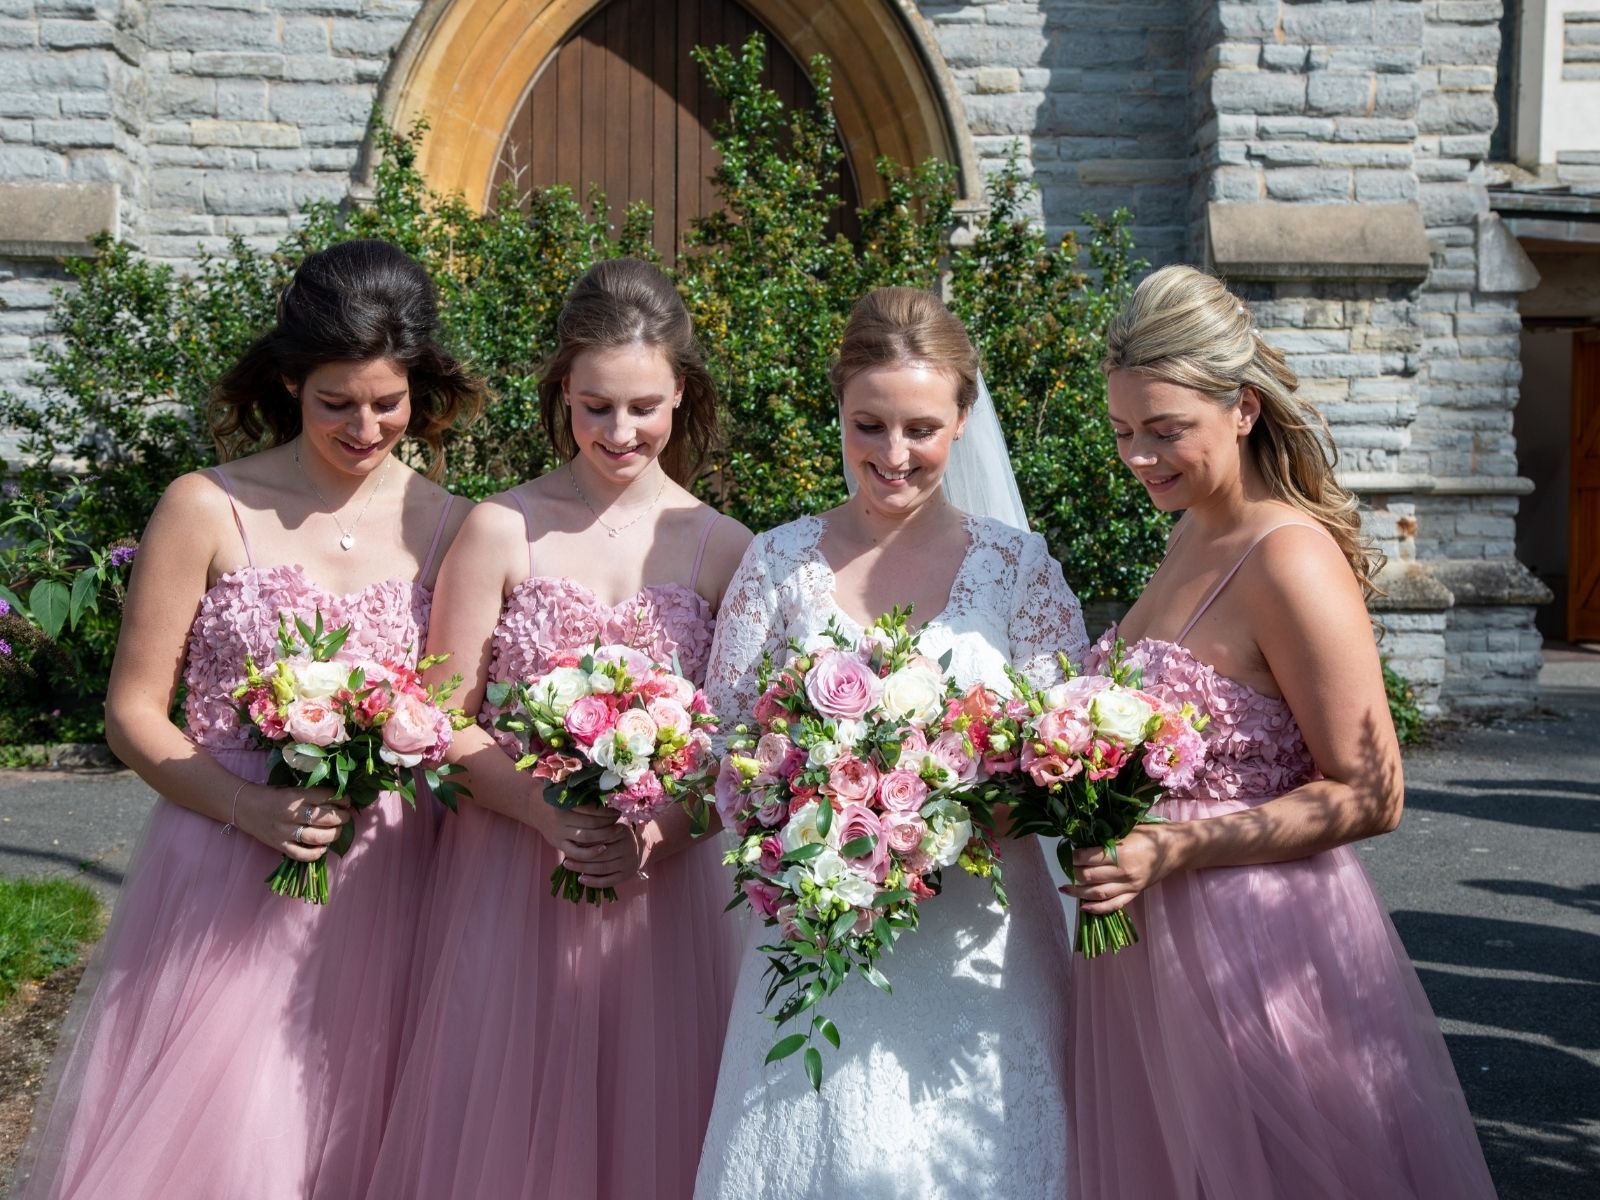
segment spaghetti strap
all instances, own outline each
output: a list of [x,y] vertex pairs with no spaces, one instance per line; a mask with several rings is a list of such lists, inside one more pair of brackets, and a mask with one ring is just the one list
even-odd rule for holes
[[240,535],[248,565],[254,567],[253,555],[249,539],[231,486],[220,467],[208,468],[208,473],[214,477],[226,494],[236,527]]
[[711,531],[722,515],[714,510],[705,525],[701,534],[691,572],[689,587],[691,591],[697,590],[698,578]]
[[1290,527],[1299,527],[1310,528],[1329,536],[1326,531],[1319,526],[1296,521],[1283,523],[1271,527],[1256,536],[1232,567],[1212,589],[1174,640],[1174,644],[1181,645],[1195,625],[1234,577],[1256,547],[1269,535],[1283,528]]
[[421,571],[418,577],[418,582],[426,585],[432,574],[436,556],[442,535],[454,506],[454,495],[449,495],[440,516]]
[[535,573],[532,543],[531,517],[527,505],[514,488],[508,493],[522,514],[524,520],[525,536],[528,546],[529,577],[531,578]]

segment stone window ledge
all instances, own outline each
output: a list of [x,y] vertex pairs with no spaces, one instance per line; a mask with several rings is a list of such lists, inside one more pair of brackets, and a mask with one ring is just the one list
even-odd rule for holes
[[87,255],[93,252],[92,238],[102,233],[119,234],[118,187],[115,183],[82,182],[74,183],[0,183],[0,257],[16,259],[52,259]]

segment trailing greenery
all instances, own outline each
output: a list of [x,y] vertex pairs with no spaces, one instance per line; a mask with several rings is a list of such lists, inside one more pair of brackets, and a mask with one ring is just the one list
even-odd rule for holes
[[1425,739],[1428,731],[1427,722],[1418,705],[1412,684],[1401,675],[1384,658],[1382,667],[1386,696],[1398,740],[1401,745],[1415,744]]
[[83,945],[100,936],[102,918],[101,905],[94,893],[82,885],[68,880],[0,879],[0,1005],[7,1001],[22,984],[45,977],[76,962]]
[[[716,132],[721,161],[714,180],[722,208],[697,221],[672,272],[690,308],[724,401],[726,443],[697,486],[706,498],[758,531],[842,500],[837,413],[825,374],[854,300],[875,285],[941,286],[978,341],[1028,508],[1083,599],[1131,600],[1161,554],[1166,522],[1118,463],[1103,411],[1102,331],[1143,265],[1134,258],[1125,212],[1089,218],[1090,242],[1050,241],[1032,218],[1032,188],[1014,163],[987,183],[987,213],[953,246],[954,174],[948,163],[878,164],[885,197],[862,211],[859,241],[828,231],[839,206],[840,146],[827,61],[812,60],[816,105],[791,111],[759,80],[765,52],[759,36],[739,48],[697,49],[694,55],[731,114]],[[487,213],[430,191],[415,166],[422,126],[403,132],[378,127],[374,202],[354,211],[313,205],[296,232],[268,252],[237,239],[184,274],[107,240],[94,258],[71,262],[55,316],[61,344],[43,355],[36,402],[0,395],[0,422],[23,430],[23,462],[7,465],[26,497],[60,488],[56,472],[70,466],[97,477],[67,508],[72,528],[51,565],[25,554],[0,563],[0,580],[17,598],[7,678],[54,676],[39,665],[57,655],[87,695],[102,693],[115,631],[116,595],[72,618],[52,627],[58,593],[36,614],[31,599],[43,580],[98,570],[110,548],[137,536],[167,482],[214,459],[204,420],[209,386],[272,318],[275,296],[305,253],[349,237],[384,237],[415,255],[437,281],[446,338],[488,378],[495,397],[479,425],[448,440],[448,485],[477,498],[551,467],[555,459],[539,425],[535,385],[565,292],[596,259],[625,253],[652,258],[650,210],[634,204],[613,228],[606,198],[593,191],[582,204],[563,186],[524,194],[510,182]],[[40,728],[36,696],[10,689],[0,698],[0,740],[62,741],[65,730]]]

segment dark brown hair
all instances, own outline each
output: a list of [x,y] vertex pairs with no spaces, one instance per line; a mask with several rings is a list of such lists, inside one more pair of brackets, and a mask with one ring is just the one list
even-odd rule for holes
[[919,363],[950,374],[958,381],[957,402],[959,410],[965,411],[976,401],[979,355],[964,326],[936,294],[923,290],[899,287],[880,287],[863,296],[852,310],[837,357],[830,367],[829,378],[836,397],[840,399],[846,382],[860,371],[877,366]]
[[212,434],[224,462],[264,446],[283,445],[301,433],[301,403],[290,393],[286,381],[301,385],[314,368],[333,362],[392,361],[407,373],[412,410],[406,434],[428,445],[431,453],[426,475],[437,480],[444,471],[443,433],[475,418],[484,401],[484,384],[438,343],[438,308],[434,288],[425,270],[399,248],[380,240],[354,240],[308,255],[279,297],[276,324],[254,342],[213,388],[209,412]]
[[572,288],[557,319],[558,347],[542,371],[539,387],[542,421],[552,446],[567,460],[578,454],[563,396],[563,385],[577,356],[585,351],[640,344],[660,350],[683,387],[681,404],[674,410],[671,437],[661,456],[662,468],[676,481],[684,485],[694,479],[718,438],[717,396],[684,302],[666,276],[657,267],[636,258],[617,258],[596,263]]

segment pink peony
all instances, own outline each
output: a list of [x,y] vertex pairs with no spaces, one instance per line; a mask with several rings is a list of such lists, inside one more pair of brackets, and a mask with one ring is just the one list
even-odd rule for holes
[[674,698],[657,698],[647,702],[645,710],[658,729],[667,729],[681,737],[687,737],[692,729],[692,719],[687,709]]
[[656,723],[647,711],[631,707],[617,716],[614,728],[616,734],[630,741],[637,739],[647,741],[653,746],[656,739]]
[[839,815],[840,827],[840,845],[844,846],[857,839],[870,836],[874,839],[873,848],[864,855],[848,861],[864,875],[876,883],[881,883],[887,873],[890,847],[884,835],[884,827],[878,816],[864,804],[847,804]]
[[973,783],[977,776],[977,761],[967,749],[965,735],[956,731],[947,731],[937,737],[929,747],[929,753],[935,762],[953,772],[962,784]]
[[589,746],[616,723],[616,716],[612,708],[601,696],[592,695],[578,699],[568,710],[564,719],[565,726],[574,739],[582,745]]
[[285,733],[294,743],[303,743],[326,747],[342,743],[346,737],[343,716],[338,707],[325,698],[302,698],[289,703],[283,717]]
[[1047,711],[1038,719],[1035,729],[1038,740],[1044,742],[1057,754],[1082,755],[1088,751],[1092,738],[1092,726],[1085,711],[1075,708],[1063,708]]
[[861,719],[876,702],[881,685],[876,676],[854,655],[837,652],[822,652],[806,676],[805,689],[807,697],[820,715],[831,718]]
[[781,734],[769,733],[761,736],[751,756],[760,766],[759,775],[769,780],[774,780],[779,777],[777,769],[793,748],[789,739]]
[[925,821],[917,814],[892,812],[883,814],[882,821],[889,847],[897,856],[904,857],[916,852],[927,830]]
[[382,741],[387,748],[399,755],[420,755],[432,749],[437,739],[436,725],[438,713],[434,706],[410,693],[402,693],[394,697],[392,709],[381,727]]
[[829,781],[825,789],[840,800],[846,802],[864,802],[873,795],[878,785],[879,775],[870,762],[851,756],[844,756],[829,765]]

